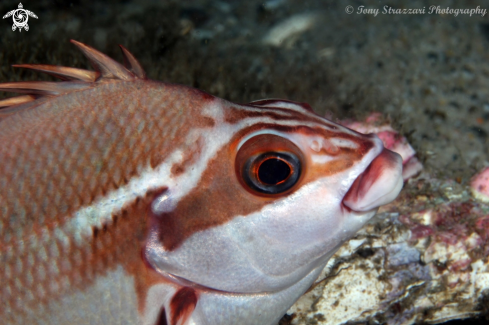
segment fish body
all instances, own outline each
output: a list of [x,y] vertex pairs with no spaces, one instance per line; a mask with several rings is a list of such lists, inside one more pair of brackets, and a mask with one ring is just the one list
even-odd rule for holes
[[379,206],[394,200],[402,186],[402,161],[398,155],[383,148],[382,143],[375,135],[363,135],[317,116],[308,105],[282,100],[263,100],[244,105],[235,104],[189,87],[148,80],[136,59],[123,47],[126,68],[86,45],[73,41],[90,59],[96,71],[40,65],[20,65],[52,74],[66,80],[61,82],[25,82],[0,84],[0,90],[27,93],[0,103],[0,163],[0,257],[1,261],[0,316],[3,324],[196,324],[275,324],[292,304],[310,287],[334,252],[372,217]]

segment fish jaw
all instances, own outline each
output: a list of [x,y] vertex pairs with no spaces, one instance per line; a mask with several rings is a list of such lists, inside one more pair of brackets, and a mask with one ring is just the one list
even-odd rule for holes
[[[229,324],[252,325],[276,325],[297,298],[307,290],[322,271],[322,267],[317,267],[295,284],[281,291],[262,294],[238,294],[212,290],[207,288],[197,287],[187,283],[187,288],[194,288],[199,301],[193,308],[183,324],[188,325],[224,325]],[[171,305],[172,298],[181,287],[166,283],[160,283],[150,288],[147,296],[145,312],[140,319],[138,325],[154,325],[163,311],[167,314],[167,319],[171,319],[173,313]]]
[[[280,132],[273,130],[260,130],[243,137],[241,143],[260,136],[280,136],[292,142],[304,153],[307,169],[303,176],[303,185],[295,191],[282,198],[274,200],[252,213],[237,215],[225,223],[194,233],[175,249],[168,249],[160,240],[162,236],[158,232],[158,227],[153,228],[145,253],[146,260],[159,272],[176,276],[205,287],[226,292],[254,294],[281,291],[296,283],[312,270],[325,264],[343,242],[355,234],[375,213],[378,206],[396,197],[403,182],[399,172],[401,164],[396,154],[384,149],[382,143],[375,135],[361,136],[358,142],[338,138],[322,139],[316,134],[303,134],[299,132]],[[377,187],[365,188],[365,195],[370,202],[379,195],[384,198],[369,203],[368,209],[356,210],[346,207],[344,201],[351,189],[361,177],[377,182],[393,176],[392,186],[387,184],[380,193]],[[347,153],[362,147],[368,148],[359,160],[343,170],[331,172],[339,161],[341,165],[351,162]],[[329,155],[331,148],[318,152],[317,141],[327,148],[326,141],[344,149],[344,154]],[[245,199],[253,194],[243,191],[239,193],[239,199]],[[226,174],[226,168],[220,168],[221,173]],[[237,156],[232,151],[229,156]],[[239,151],[240,145],[234,150]],[[362,203],[366,201],[362,196]]]

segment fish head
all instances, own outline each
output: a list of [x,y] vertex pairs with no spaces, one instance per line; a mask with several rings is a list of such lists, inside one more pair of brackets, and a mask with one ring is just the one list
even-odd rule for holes
[[[380,139],[374,134],[364,135],[317,116],[307,104],[275,100],[265,100],[241,106],[224,102],[213,104],[216,112],[212,132],[200,138],[199,157],[186,165],[179,179],[156,195],[151,207],[152,223],[144,255],[149,264],[160,273],[186,285],[191,284],[214,290],[236,293],[258,293],[279,291],[296,283],[313,270],[323,266],[344,241],[352,237],[376,212],[378,207],[395,199],[402,187],[402,161],[399,155],[384,148]],[[191,183],[191,188],[184,191],[179,189]]]

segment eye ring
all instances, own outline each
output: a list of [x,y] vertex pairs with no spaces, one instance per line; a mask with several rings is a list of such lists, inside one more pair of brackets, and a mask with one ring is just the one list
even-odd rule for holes
[[244,165],[242,171],[242,178],[250,188],[258,192],[266,194],[279,194],[285,192],[293,187],[299,179],[301,174],[301,161],[295,154],[288,152],[267,152],[251,156]]

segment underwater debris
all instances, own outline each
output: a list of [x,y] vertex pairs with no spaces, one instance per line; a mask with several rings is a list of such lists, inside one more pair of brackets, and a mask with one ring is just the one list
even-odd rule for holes
[[369,115],[364,122],[347,120],[339,123],[358,132],[366,134],[371,133],[375,133],[381,139],[384,144],[384,147],[397,153],[400,154],[403,160],[403,177],[404,181],[420,173],[423,168],[423,166],[415,156],[416,152],[408,142],[406,138],[401,135],[388,124],[380,122],[381,114],[376,112]]
[[268,45],[277,46],[283,46],[287,40],[292,38],[312,28],[317,22],[319,18],[317,14],[309,13],[304,13],[295,15],[279,23],[273,27],[268,31],[263,39],[263,43]]
[[489,203],[489,167],[487,167],[484,169],[479,173],[474,176],[472,180],[470,185],[472,194],[473,194],[474,198],[475,198],[483,202]]

